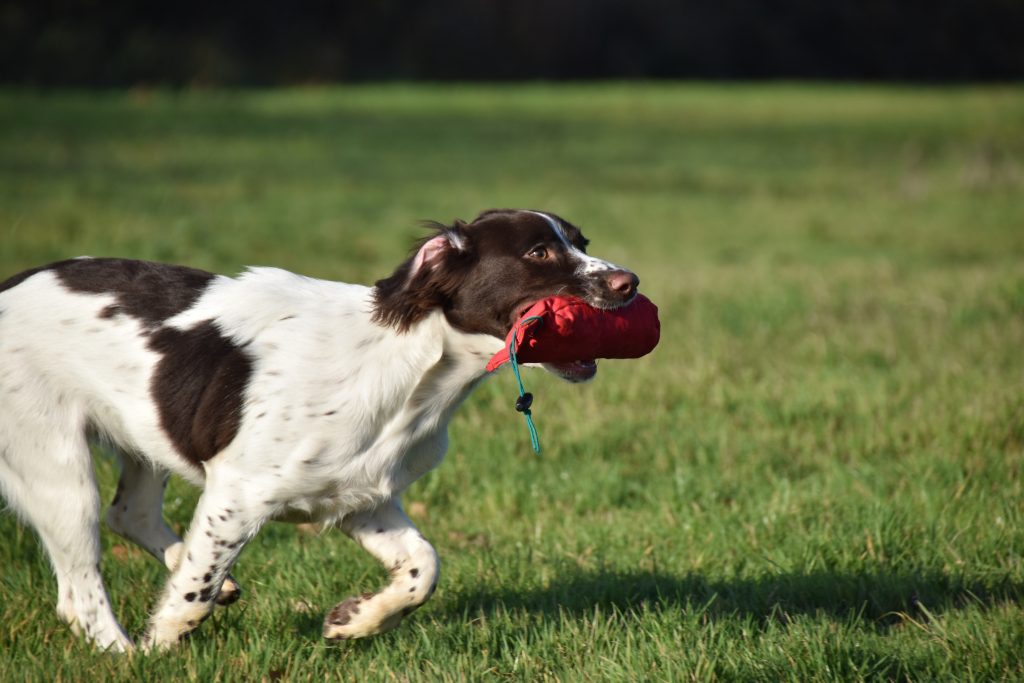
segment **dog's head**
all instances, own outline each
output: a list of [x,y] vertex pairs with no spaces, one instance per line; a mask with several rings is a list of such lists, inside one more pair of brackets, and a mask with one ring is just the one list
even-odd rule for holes
[[[536,301],[554,295],[577,296],[597,308],[610,309],[624,305],[635,297],[639,280],[633,272],[586,254],[587,240],[578,228],[553,214],[527,210],[494,210],[483,213],[470,223],[458,221],[451,225],[431,224],[437,233],[422,242],[411,257],[388,278],[376,282],[374,321],[404,332],[434,309],[441,309],[452,326],[464,332],[488,334],[503,339],[525,310]],[[544,365],[550,371],[570,381],[586,381],[597,373],[594,361]]]

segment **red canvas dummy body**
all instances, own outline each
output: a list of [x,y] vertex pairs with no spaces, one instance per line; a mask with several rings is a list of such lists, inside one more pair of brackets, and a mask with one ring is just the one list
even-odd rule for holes
[[598,309],[575,297],[551,297],[538,301],[525,312],[507,336],[504,349],[491,358],[486,370],[493,371],[510,360],[510,346],[514,336],[517,361],[521,363],[554,363],[591,360],[599,358],[638,358],[651,352],[660,340],[660,325],[657,306],[639,293],[628,305],[610,310]]

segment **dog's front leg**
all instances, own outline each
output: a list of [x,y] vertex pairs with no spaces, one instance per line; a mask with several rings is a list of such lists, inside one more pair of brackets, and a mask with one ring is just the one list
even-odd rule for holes
[[390,572],[391,582],[379,592],[349,598],[335,606],[325,619],[324,637],[328,639],[350,639],[379,634],[395,628],[403,618],[425,602],[433,594],[439,575],[439,559],[435,551],[404,513],[398,501],[394,500],[383,504],[374,510],[354,514],[346,517],[341,528],[383,564]]
[[247,541],[256,533],[276,503],[272,500],[242,500],[237,487],[219,486],[208,473],[207,486],[197,505],[192,522],[186,537],[178,565],[169,578],[142,643],[144,650],[169,647],[197,627],[211,612],[230,569]]

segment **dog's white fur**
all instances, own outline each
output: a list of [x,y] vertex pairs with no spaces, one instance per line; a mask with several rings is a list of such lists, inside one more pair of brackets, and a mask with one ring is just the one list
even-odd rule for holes
[[[200,466],[183,458],[162,425],[151,387],[160,355],[148,346],[145,322],[129,315],[104,315],[119,303],[115,294],[78,292],[65,286],[53,271],[41,270],[0,294],[0,489],[14,509],[37,530],[53,564],[58,584],[58,614],[101,647],[122,651],[134,646],[114,617],[99,571],[99,500],[87,444],[87,428],[95,429],[122,456],[123,470],[117,498],[106,516],[110,528],[144,547],[172,571],[142,643],[145,648],[170,646],[209,615],[215,600],[238,595],[228,571],[244,545],[268,519],[313,520],[337,524],[389,569],[392,581],[380,592],[341,602],[325,622],[326,638],[353,638],[387,631],[430,596],[438,580],[438,555],[402,511],[398,494],[441,461],[447,445],[447,424],[455,408],[484,376],[486,362],[504,343],[494,335],[461,332],[436,309],[402,333],[373,321],[373,288],[307,278],[273,268],[253,268],[237,278],[215,277],[194,304],[160,324],[185,332],[208,320],[254,360],[237,434],[226,448]],[[204,489],[185,539],[178,538],[161,519],[163,488],[171,472]],[[413,262],[413,270],[431,268],[440,237],[427,242]]]
[[[4,313],[0,321],[0,442],[7,450],[0,462],[0,481],[11,504],[34,524],[53,558],[59,585],[59,612],[66,621],[80,625],[99,646],[126,650],[131,644],[113,616],[98,572],[99,546],[93,530],[100,506],[84,434],[86,421],[94,421],[110,441],[145,456],[147,464],[206,488],[185,541],[192,554],[174,575],[153,617],[149,643],[170,645],[208,614],[208,602],[180,600],[179,594],[200,593],[209,566],[231,566],[224,556],[214,561],[215,544],[208,521],[232,511],[229,520],[218,520],[217,534],[230,545],[251,538],[264,520],[281,516],[336,521],[355,510],[374,509],[344,525],[357,540],[391,569],[415,565],[419,580],[397,580],[330,635],[361,636],[381,631],[392,616],[427,599],[437,577],[437,557],[399,508],[397,494],[438,463],[446,448],[446,426],[453,410],[484,373],[482,360],[501,349],[502,342],[488,335],[466,335],[449,326],[439,310],[402,336],[384,331],[369,321],[369,288],[309,279],[275,269],[257,268],[236,279],[219,278],[197,304],[166,324],[183,329],[212,317],[236,343],[249,346],[257,360],[241,429],[231,445],[201,472],[181,458],[163,430],[149,393],[149,381],[159,356],[145,347],[140,324],[127,316],[101,326],[99,312],[115,302],[112,296],[69,293],[50,272],[39,273],[20,285],[18,297],[0,298]],[[180,560],[181,546],[160,518],[159,476],[145,475],[151,493],[126,502],[136,516],[123,515],[115,505],[108,517],[111,526],[150,549],[162,548],[162,559],[172,571]],[[430,400],[409,401],[414,392]],[[31,338],[19,338],[22,330],[31,330]],[[241,545],[223,551],[236,555]]]

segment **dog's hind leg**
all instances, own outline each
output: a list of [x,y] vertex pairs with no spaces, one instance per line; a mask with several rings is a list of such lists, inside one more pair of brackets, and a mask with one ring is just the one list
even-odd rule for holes
[[396,500],[384,504],[373,510],[351,515],[342,522],[342,529],[383,564],[392,577],[390,583],[378,593],[349,598],[335,606],[325,619],[323,634],[326,639],[344,639],[364,637],[385,632],[396,627],[404,617],[428,600],[435,590],[439,575],[440,563],[436,552],[407,517]]
[[[184,545],[182,539],[167,526],[162,515],[163,498],[169,474],[155,469],[149,464],[130,454],[121,453],[122,470],[115,495],[106,514],[107,526],[119,535],[137,544],[165,565],[172,572],[179,566]],[[226,605],[234,602],[240,597],[241,589],[229,575],[225,580],[217,600],[217,604]]]
[[134,647],[115,618],[100,574],[99,497],[93,474],[91,457],[82,430],[76,427],[45,423],[38,419],[18,421],[16,434],[10,421],[0,425],[0,486],[13,509],[36,530],[50,558],[58,583],[58,614],[77,632],[82,632],[100,648],[126,652]]

